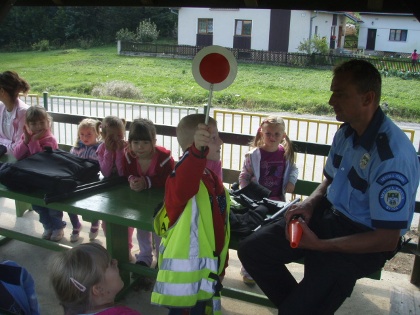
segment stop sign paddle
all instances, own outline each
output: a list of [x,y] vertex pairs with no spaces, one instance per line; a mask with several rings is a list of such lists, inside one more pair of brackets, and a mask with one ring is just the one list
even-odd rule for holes
[[208,106],[206,114],[206,125],[208,122],[208,117],[211,105],[212,92],[221,90],[227,88],[235,79],[237,72],[237,65],[236,60],[231,51],[221,46],[214,45],[212,46],[208,46],[200,50],[193,59],[192,67],[192,71],[194,78],[199,85],[205,89],[209,90],[209,97]]

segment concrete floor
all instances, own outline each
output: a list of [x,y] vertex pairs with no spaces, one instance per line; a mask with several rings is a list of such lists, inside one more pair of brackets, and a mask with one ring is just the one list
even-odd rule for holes
[[[383,271],[381,280],[362,279],[358,281],[352,294],[336,313],[337,315],[358,314],[390,314],[390,300],[391,292],[397,290],[411,294],[418,293],[419,289],[410,283],[408,275]],[[49,283],[48,272],[46,265],[50,257],[54,252],[32,245],[12,240],[0,247],[0,261],[7,260],[13,260],[25,267],[31,273],[34,278],[42,315],[56,315],[63,314],[62,310]],[[38,216],[34,211],[26,212],[22,218],[16,218],[14,210],[14,202],[7,199],[0,199],[0,226],[11,227],[29,234],[41,235],[42,227],[38,220]],[[262,315],[277,314],[277,310],[224,297],[222,301],[223,314],[230,315],[245,315],[257,314]],[[159,315],[167,314],[167,309],[150,305],[150,292],[142,291],[132,291],[120,302],[139,311],[144,315]],[[225,286],[246,290],[261,294],[261,290],[256,286],[251,288],[243,283],[239,274],[240,264],[235,251],[230,251],[230,261],[224,282]],[[298,264],[291,264],[290,267],[297,279],[301,279],[303,275],[303,267]],[[87,242],[90,224],[85,222],[79,242]],[[71,230],[68,226],[65,232],[65,238],[60,242],[70,245],[69,238]],[[105,246],[105,240],[102,231],[96,241]],[[66,213],[64,218],[69,222]],[[132,253],[138,252],[138,247]],[[414,309],[410,314],[416,314]],[[134,244],[138,243],[135,239]]]

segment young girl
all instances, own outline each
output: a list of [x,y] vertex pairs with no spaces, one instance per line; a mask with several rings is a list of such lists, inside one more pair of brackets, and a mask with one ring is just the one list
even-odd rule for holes
[[[70,153],[82,158],[98,161],[98,157],[96,152],[100,144],[99,139],[100,132],[99,129],[101,122],[97,120],[89,118],[86,118],[81,121],[78,126],[78,136],[74,147],[70,149]],[[73,228],[70,238],[70,242],[77,242],[79,238],[79,234],[82,226],[80,222],[77,214],[69,213],[69,217],[72,224]],[[99,225],[99,221],[97,220],[92,222],[89,234],[89,239],[93,240],[97,237],[98,233]]]
[[[26,117],[24,131],[20,140],[17,144],[13,152],[16,159],[20,160],[36,153],[43,151],[45,147],[50,147],[53,149],[58,149],[58,143],[51,131],[52,118],[49,116],[44,107],[36,105],[28,108],[26,112]],[[45,228],[41,238],[53,241],[60,241],[64,234],[64,228],[67,224],[62,220],[63,212],[36,205],[31,206],[39,215],[39,220]]]
[[1,73],[0,74],[0,145],[4,146],[9,153],[12,152],[15,146],[22,136],[25,123],[25,114],[29,106],[19,99],[19,92],[27,93],[31,87],[26,80],[22,78],[14,71],[6,71]]
[[83,243],[69,250],[61,252],[54,256],[50,262],[50,280],[55,291],[56,295],[64,309],[65,315],[89,314],[92,315],[142,315],[138,312],[127,307],[115,305],[114,299],[116,295],[124,286],[123,282],[119,274],[118,263],[115,259],[112,259],[106,249],[97,243]]
[[[263,120],[258,130],[256,135],[250,145],[253,149],[245,155],[244,164],[239,176],[239,182],[240,188],[244,188],[252,181],[256,182],[272,191],[269,199],[285,201],[285,193],[293,193],[298,175],[298,170],[294,162],[294,153],[292,144],[285,132],[285,124],[283,118],[276,116],[270,116]],[[242,266],[241,268],[241,274],[245,283],[254,284],[254,281]]]
[[[128,146],[125,153],[126,157],[123,161],[124,175],[128,177],[131,189],[135,191],[141,191],[145,189],[164,187],[167,178],[174,168],[174,162],[170,151],[160,146],[156,146],[156,130],[152,121],[140,118],[133,121],[129,129]],[[137,238],[139,243],[140,251],[136,258],[136,263],[145,266],[151,266],[153,259],[153,244],[152,240],[154,236],[156,241],[155,248],[158,249],[160,242],[160,238],[150,232],[137,229]]]
[[[97,154],[101,172],[104,177],[117,176],[124,176],[123,165],[123,160],[125,159],[124,152],[124,148],[126,147],[125,136],[125,131],[126,121],[115,116],[108,116],[103,119],[100,127],[102,143],[99,146],[97,150]],[[134,260],[131,254],[131,250],[133,246],[132,239],[134,228],[129,227],[128,230],[129,260]],[[106,231],[106,223],[102,220],[102,227],[105,234]]]

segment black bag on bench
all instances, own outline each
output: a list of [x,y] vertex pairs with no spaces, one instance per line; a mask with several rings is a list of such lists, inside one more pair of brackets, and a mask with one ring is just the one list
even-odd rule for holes
[[3,163],[0,167],[0,183],[12,190],[27,192],[37,190],[47,193],[62,193],[72,191],[79,185],[99,180],[99,164],[98,162],[78,157],[66,151],[60,150],[54,150],[47,148],[43,151],[13,163]]

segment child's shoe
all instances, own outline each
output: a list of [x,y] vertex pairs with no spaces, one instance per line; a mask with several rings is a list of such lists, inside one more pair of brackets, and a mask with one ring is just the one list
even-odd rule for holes
[[52,234],[52,230],[50,229],[44,229],[44,231],[42,235],[42,239],[50,240]]
[[63,238],[64,234],[64,229],[56,229],[58,230],[53,230],[51,235],[50,240],[56,242],[60,241]]
[[242,265],[241,268],[240,273],[242,277],[244,283],[250,285],[255,285],[255,281],[248,273],[243,267]]
[[77,228],[73,228],[73,230],[70,237],[70,241],[73,242],[77,242],[79,239],[79,234],[82,227],[81,223],[79,222],[78,226]]
[[[145,291],[149,291],[153,289],[153,287],[155,280],[154,278],[149,277],[133,273],[132,276],[132,278],[136,279],[134,280],[136,283],[133,287],[137,290],[141,289]],[[145,262],[141,261],[137,261],[135,264],[147,267],[150,267]]]
[[90,241],[92,241],[98,236],[99,226],[100,225],[92,225],[90,229],[89,236]]

